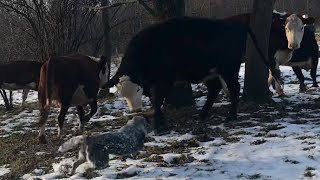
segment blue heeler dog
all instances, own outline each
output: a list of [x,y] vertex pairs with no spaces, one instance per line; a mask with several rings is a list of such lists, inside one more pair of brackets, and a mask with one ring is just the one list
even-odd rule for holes
[[136,116],[129,120],[126,125],[119,129],[118,132],[106,133],[95,135],[90,136],[82,135],[74,137],[70,139],[61,145],[58,150],[60,152],[66,152],[70,150],[74,149],[80,146],[79,156],[77,161],[73,164],[73,168],[72,173],[74,173],[77,167],[81,164],[87,161],[91,162],[94,166],[94,168],[101,169],[108,167],[109,155],[110,154],[118,155],[123,156],[127,156],[135,153],[142,149],[144,145],[144,141],[149,125],[149,121],[145,118],[141,116]]

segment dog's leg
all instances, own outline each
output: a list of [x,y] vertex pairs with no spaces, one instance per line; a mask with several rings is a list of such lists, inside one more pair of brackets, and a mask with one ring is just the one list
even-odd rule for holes
[[78,159],[73,165],[72,172],[72,174],[74,174],[76,169],[78,166],[86,161],[86,153],[83,147],[82,146],[79,152]]
[[98,145],[94,144],[96,145],[89,145],[89,146],[86,152],[87,154],[87,160],[92,163],[95,169],[103,169],[109,166],[108,161],[109,163],[109,154],[105,148],[103,147],[105,146]]

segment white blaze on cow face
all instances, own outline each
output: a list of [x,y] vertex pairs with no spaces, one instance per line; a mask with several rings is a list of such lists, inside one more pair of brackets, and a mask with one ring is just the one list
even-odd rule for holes
[[[106,60],[106,62],[102,68],[101,69],[99,73],[99,77],[100,81],[99,83],[99,87],[101,87],[106,83],[108,82],[108,77],[110,69],[109,70],[107,63],[108,63]],[[88,56],[90,59],[98,63],[101,61],[102,61],[102,57],[98,58],[90,56]]]
[[120,79],[118,84],[117,85],[118,92],[123,96],[126,101],[128,105],[129,110],[132,112],[136,111],[140,111],[142,108],[142,96],[143,90],[140,86],[136,84],[131,81],[129,76],[122,76]]
[[288,43],[288,49],[292,49],[293,50],[298,49],[300,48],[300,44],[302,40],[304,32],[304,24],[301,18],[296,15],[297,14],[293,14],[288,17],[287,17],[285,25],[285,31]]

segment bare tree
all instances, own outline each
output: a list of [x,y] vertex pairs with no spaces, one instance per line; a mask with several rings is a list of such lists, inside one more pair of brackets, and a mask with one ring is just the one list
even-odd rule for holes
[[[262,102],[266,100],[270,99],[269,93],[269,89],[267,81],[268,70],[262,60],[258,60],[261,58],[255,49],[250,37],[249,40],[247,51],[247,59],[246,63],[245,72],[244,91],[243,98],[248,100],[252,100],[256,102]],[[263,51],[264,55],[268,55],[268,50],[270,30],[272,21],[272,17],[273,7],[275,3],[275,0],[255,0],[253,6],[253,10],[252,14],[250,18],[250,25],[259,42],[259,46]]]
[[51,53],[60,54],[64,54],[77,51],[83,42],[89,26],[94,17],[97,12],[95,9],[83,8],[83,5],[94,6],[98,4],[98,0],[58,0],[54,1],[34,0],[21,0],[17,1],[7,0],[2,0],[0,3],[0,8],[2,8],[17,15],[22,18],[28,23],[28,27],[22,27],[18,24],[14,25],[28,34],[35,42],[37,44],[38,54],[41,59],[46,59]]

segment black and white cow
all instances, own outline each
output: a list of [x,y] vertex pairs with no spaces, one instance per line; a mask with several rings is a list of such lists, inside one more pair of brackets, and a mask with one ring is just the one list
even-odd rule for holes
[[[301,68],[307,69],[311,69],[311,76],[315,78],[313,78],[313,86],[317,86],[316,79],[316,70],[318,62],[318,58],[315,56],[318,52],[318,47],[313,33],[308,29],[303,28],[305,25],[314,23],[314,18],[310,17],[304,18],[300,15],[294,14],[280,13],[274,12],[271,26],[269,42],[269,50],[268,55],[270,64],[272,64],[278,70],[280,65],[292,66],[294,71],[299,79],[300,83],[300,89],[305,91],[304,78],[301,72]],[[250,14],[248,13],[225,18],[225,20],[235,22],[241,22],[249,25],[250,19]],[[276,83],[276,90],[279,95],[283,95],[283,89],[280,84]],[[273,76],[269,75],[269,84],[270,84]]]
[[296,74],[300,84],[300,92],[303,92],[307,90],[307,88],[304,82],[304,77],[301,70],[303,69],[307,70],[311,70],[310,73],[313,82],[312,87],[319,87],[316,78],[316,74],[318,63],[318,49],[319,49],[314,33],[310,30],[305,28],[303,38],[300,45],[300,49],[294,50],[291,58],[290,61],[279,65],[290,66],[291,66],[295,74]]
[[[261,56],[267,61],[258,47],[255,37],[248,25],[242,23],[228,22],[221,20],[215,20],[203,18],[189,17],[179,17],[170,19],[164,22],[152,25],[144,29],[131,39],[117,72],[108,83],[106,83],[105,88],[109,88],[119,83],[122,77],[127,76],[126,80],[131,82],[142,88],[145,94],[150,96],[154,110],[154,127],[156,131],[161,132],[167,128],[167,124],[163,115],[161,109],[165,95],[172,87],[174,82],[179,81],[185,81],[193,83],[203,82],[208,88],[207,100],[200,113],[200,118],[205,118],[208,114],[217,96],[221,89],[221,85],[218,76],[224,79],[230,91],[231,98],[231,105],[229,113],[226,120],[236,120],[240,86],[238,80],[239,68],[245,52],[247,35],[248,32]],[[276,77],[276,71],[272,69]],[[139,92],[139,88],[135,89]]]
[[23,106],[27,98],[29,90],[37,90],[38,85],[40,76],[40,71],[42,64],[41,62],[33,61],[15,61],[5,64],[1,64],[0,67],[0,88],[12,91],[19,90],[23,90],[22,95],[22,102],[21,106]]

